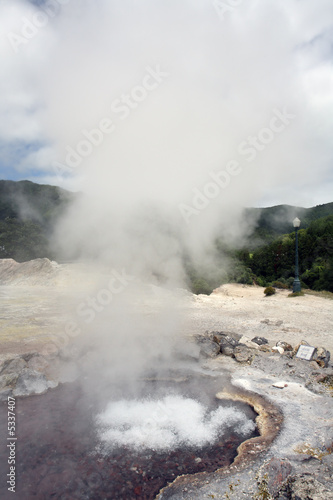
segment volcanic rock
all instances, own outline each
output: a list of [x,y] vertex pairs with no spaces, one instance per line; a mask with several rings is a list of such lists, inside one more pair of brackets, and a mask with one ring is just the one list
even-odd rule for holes
[[260,346],[266,344],[268,344],[268,340],[267,339],[263,337],[255,336],[255,337],[251,339],[251,341],[259,345]]
[[9,360],[5,362],[1,371],[1,375],[9,374],[18,373],[23,369],[26,368],[27,364],[25,360],[20,357],[18,357],[11,360]]
[[278,341],[276,344],[277,347],[282,347],[284,351],[293,351],[293,347],[288,343],[283,341]]
[[325,368],[327,368],[330,360],[330,352],[325,349],[325,348],[322,347],[318,347],[314,359],[320,367]]
[[15,387],[18,377],[18,375],[14,373],[7,373],[9,374],[4,374],[0,375],[0,390],[5,389],[11,388]]
[[251,349],[243,345],[239,345],[234,348],[234,357],[238,363],[247,363],[251,364],[251,361],[252,363],[254,357],[253,352]]
[[[224,332],[222,331],[218,332],[214,331],[209,333],[212,335],[213,335],[213,340],[218,343],[220,343],[222,338],[229,338],[236,342],[239,341],[242,336],[242,335],[237,333],[231,332]],[[210,332],[205,332],[208,333]]]
[[234,334],[230,335],[228,333],[218,332],[212,332],[213,336],[213,342],[215,342],[219,347],[220,352],[225,355],[227,356],[234,357],[234,348],[240,344],[239,340],[240,340],[242,336],[238,334]]
[[226,334],[227,335],[222,335],[220,341],[220,348],[222,353],[224,353],[224,349],[225,347],[229,348],[233,348],[239,345],[239,341],[232,337]]
[[47,391],[48,389],[57,385],[56,383],[47,380],[44,374],[25,368],[20,373],[18,377],[15,389],[13,391],[13,396],[27,396],[31,394],[41,394]]
[[249,348],[254,349],[259,349],[259,345],[257,343],[253,342],[252,342],[250,338],[243,335],[239,341],[240,344],[244,344],[245,345]]
[[[293,476],[289,477],[287,481],[287,485],[283,488],[278,497],[274,497],[279,499],[290,498],[294,500],[333,500],[333,490],[328,488],[328,487],[314,478],[307,474],[300,474]],[[282,496],[285,492],[288,496]]]
[[282,460],[274,457],[267,462],[263,464],[259,470],[257,478],[259,491],[266,490],[261,492],[268,495],[264,498],[269,498],[268,494],[272,498],[281,498],[278,495],[283,485],[286,481],[290,474],[292,470],[291,463],[287,460]]
[[226,346],[223,347],[222,354],[226,355],[224,356],[234,357],[234,347],[226,345]]
[[220,346],[215,342],[211,340],[207,339],[206,339],[200,343],[200,354],[205,357],[212,358],[216,356],[220,353]]

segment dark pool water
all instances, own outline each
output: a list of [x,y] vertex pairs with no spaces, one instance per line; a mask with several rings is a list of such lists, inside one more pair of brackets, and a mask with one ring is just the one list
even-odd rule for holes
[[[38,500],[51,499],[72,500],[76,499],[85,500],[117,499],[126,500],[147,500],[154,499],[160,490],[179,475],[207,471],[213,471],[221,467],[230,465],[235,457],[237,448],[244,438],[232,432],[214,445],[200,449],[191,447],[166,453],[149,451],[135,452],[125,448],[118,448],[107,454],[95,451],[99,442],[94,423],[96,416],[103,408],[103,404],[93,395],[89,398],[84,394],[80,385],[75,383],[63,385],[43,395],[24,398],[16,398],[16,471],[16,493],[9,492],[5,474],[9,473],[7,439],[7,402],[0,404],[0,498],[4,500],[15,498],[19,500]],[[209,396],[213,407],[222,404],[211,396],[217,388],[213,385],[205,393],[205,402]],[[240,403],[236,406],[247,412],[248,417],[255,419],[256,414],[249,407]],[[193,384],[190,388],[181,387],[193,396]],[[148,384],[147,393],[154,389]],[[255,430],[249,437],[257,435]]]

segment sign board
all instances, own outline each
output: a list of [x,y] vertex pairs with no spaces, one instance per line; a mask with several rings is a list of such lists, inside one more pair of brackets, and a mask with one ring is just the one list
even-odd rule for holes
[[314,346],[301,345],[298,350],[296,356],[296,358],[299,358],[305,360],[311,361],[315,353],[316,349]]

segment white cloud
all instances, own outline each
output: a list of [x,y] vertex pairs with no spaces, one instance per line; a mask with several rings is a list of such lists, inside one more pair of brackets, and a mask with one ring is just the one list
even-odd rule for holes
[[[124,200],[158,200],[176,204],[189,200],[193,189],[202,187],[212,169],[221,169],[231,159],[240,159],[237,150],[239,144],[262,129],[269,120],[273,109],[285,107],[297,116],[291,127],[278,137],[248,166],[245,162],[243,175],[238,176],[215,202],[216,207],[228,207],[237,199],[248,205],[254,204],[277,186],[297,185],[296,179],[302,177],[303,194],[295,189],[295,204],[304,197],[304,190],[311,189],[316,171],[318,200],[326,196],[325,181],[331,168],[332,104],[332,38],[331,34],[333,6],[330,0],[322,0],[320,8],[311,1],[280,3],[261,0],[243,2],[221,21],[211,3],[205,0],[156,3],[152,0],[119,2],[102,0],[98,2],[70,0],[55,15],[15,52],[8,39],[8,32],[21,33],[26,19],[32,21],[40,9],[26,1],[3,1],[0,7],[1,38],[0,139],[5,142],[40,143],[40,150],[20,160],[14,168],[29,178],[29,169],[38,170],[56,183],[64,182],[68,175],[55,175],[53,161],[65,163],[68,147],[75,148],[85,138],[82,131],[95,129],[105,117],[112,120],[116,129],[72,171],[90,191]],[[148,68],[158,66],[170,75],[123,119],[111,109],[112,104],[141,84]]]

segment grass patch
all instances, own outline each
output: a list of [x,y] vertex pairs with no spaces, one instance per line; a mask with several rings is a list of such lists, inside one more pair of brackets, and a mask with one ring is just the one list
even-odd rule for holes
[[333,293],[328,291],[316,291],[308,289],[307,288],[304,292],[305,294],[310,295],[316,296],[318,297],[325,298],[333,300]]
[[302,292],[293,292],[289,294],[288,293],[288,297],[297,297],[304,296],[305,294],[305,293],[301,291]]

